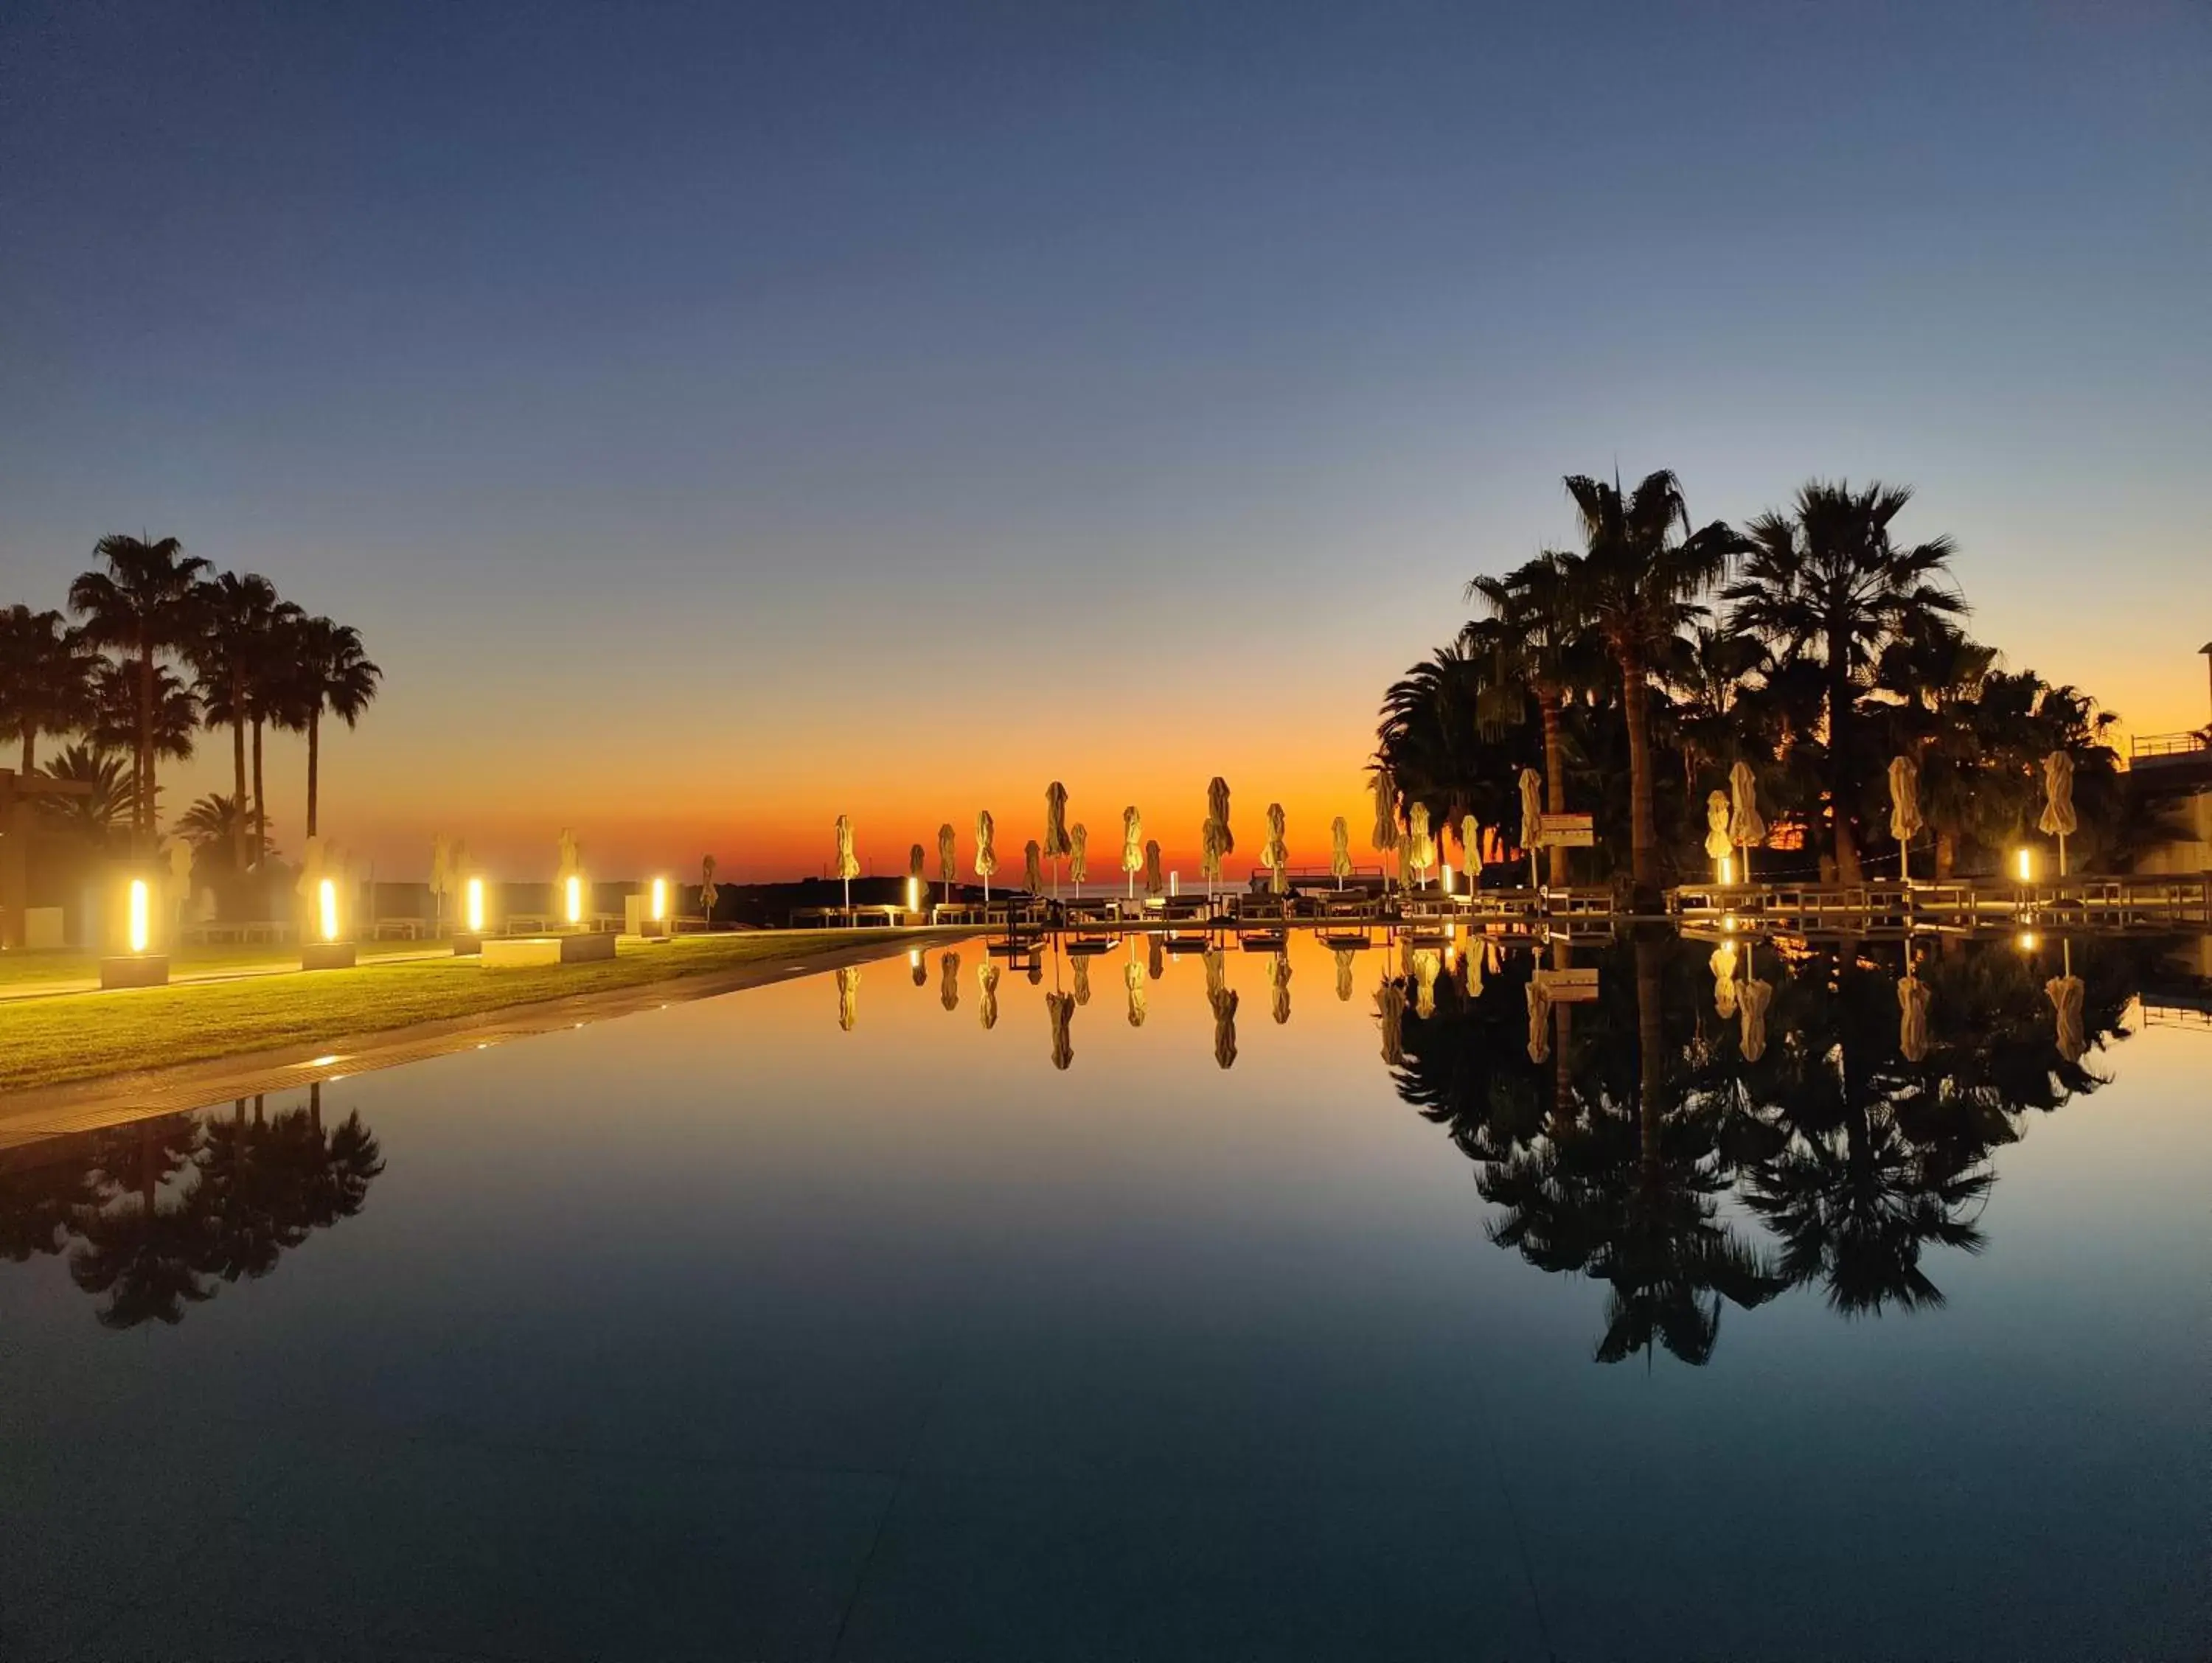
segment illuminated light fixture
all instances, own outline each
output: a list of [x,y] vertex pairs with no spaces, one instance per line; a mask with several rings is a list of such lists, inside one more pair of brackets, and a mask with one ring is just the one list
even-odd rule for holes
[[2039,944],[2039,937],[2033,932],[2021,932],[2015,937],[2015,944],[2019,950],[2024,952],[2032,952],[2037,950]]
[[1442,889],[1448,894],[1451,891],[1453,877],[1451,865],[1448,859],[1441,861],[1440,865]]
[[1723,854],[1718,859],[1719,882],[1723,885],[1732,885],[1735,881],[1734,856]]
[[2016,868],[2018,879],[2023,883],[2033,882],[2033,860],[2032,851],[2025,847],[2016,851]]
[[910,875],[906,883],[906,909],[911,913],[917,913],[921,910],[920,902],[920,880]]
[[582,916],[582,896],[580,877],[572,875],[566,879],[565,893],[566,921],[572,926],[580,925]]
[[1170,872],[1170,892],[1171,897],[1180,897],[1179,869]]
[[483,880],[472,877],[466,881],[465,907],[467,928],[472,933],[481,933],[484,927],[485,911]]
[[1457,958],[1457,950],[1455,946],[1448,944],[1444,955],[1444,963],[1447,970],[1455,969]]
[[127,937],[129,950],[132,954],[143,954],[148,951],[150,937],[150,902],[149,885],[144,879],[135,878],[130,881],[128,899]]
[[1734,933],[1737,928],[1737,920],[1734,914],[1724,915],[1723,922],[1724,933]]
[[338,917],[337,892],[334,881],[326,877],[320,880],[319,886],[319,914],[321,936],[325,942],[336,942],[338,933]]
[[657,877],[653,880],[651,889],[651,918],[657,922],[665,920],[667,914],[667,886],[665,878]]
[[910,968],[917,968],[921,966],[922,956],[919,949],[909,950],[908,962]]

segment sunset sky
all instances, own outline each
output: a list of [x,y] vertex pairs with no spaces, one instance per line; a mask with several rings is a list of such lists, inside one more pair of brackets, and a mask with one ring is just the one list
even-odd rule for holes
[[[1953,534],[1975,630],[2020,667],[2085,685],[2145,732],[2203,723],[2212,538],[2212,13],[2195,2],[1835,7],[1128,5],[126,5],[20,0],[0,15],[0,600],[55,607],[103,532],[149,531],[361,628],[388,684],[359,731],[326,745],[325,829],[394,876],[416,876],[440,828],[525,877],[572,823],[597,870],[816,871],[842,810],[879,871],[988,805],[1013,868],[1055,776],[1102,843],[1131,802],[1188,871],[1212,773],[1235,787],[1240,843],[1280,799],[1297,859],[1322,859],[1333,813],[1365,834],[1362,775],[1382,685],[1456,629],[1463,582],[1572,535],[1561,474],[1676,469],[1699,519],[1756,514],[1814,475],[1913,483],[1907,535]],[[299,850],[301,747],[271,750],[276,841]],[[167,809],[228,782],[228,743],[211,735],[198,762],[165,775]]]

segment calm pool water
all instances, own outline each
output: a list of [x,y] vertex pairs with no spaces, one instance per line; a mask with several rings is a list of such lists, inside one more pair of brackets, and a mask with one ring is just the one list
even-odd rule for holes
[[1144,948],[982,975],[981,944],[806,980],[0,1156],[0,1657],[948,1659],[2186,1658],[2207,1654],[2212,1037],[2164,944],[2074,943],[2086,1054],[2065,1060],[2045,981],[2063,970],[2059,945],[1929,948],[1924,1031],[1904,1032],[1896,946],[1741,959],[1717,1004],[1712,942],[1577,950],[1598,998],[1531,1014],[1526,956],[1412,965],[1394,948],[1337,956],[1300,937],[1286,957],[1229,951],[1218,999],[1197,957],[1146,964]]

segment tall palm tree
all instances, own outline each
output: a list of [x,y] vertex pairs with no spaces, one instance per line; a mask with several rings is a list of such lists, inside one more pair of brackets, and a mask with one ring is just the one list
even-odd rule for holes
[[[234,804],[247,803],[247,734],[262,694],[281,669],[277,653],[280,626],[301,614],[298,606],[281,600],[271,581],[258,574],[224,573],[198,586],[201,631],[185,654],[197,672],[198,691],[208,723],[229,725],[233,737]],[[234,869],[241,872],[264,858],[261,843],[250,844],[257,853],[248,860],[249,839],[257,828],[265,833],[265,816],[256,802],[257,815],[236,814],[232,823]]]
[[[157,665],[151,679],[151,702],[141,703],[146,685],[129,667],[102,660],[96,665],[93,680],[93,709],[84,731],[97,749],[134,749],[143,741],[149,768],[156,757],[182,761],[191,756],[199,721],[198,703],[179,677],[166,665]],[[158,810],[158,786],[150,784],[143,791],[134,789],[134,807],[144,804],[149,819]],[[134,835],[140,827],[134,813]]]
[[38,797],[36,800],[40,815],[56,828],[75,835],[95,850],[105,850],[113,833],[136,804],[135,788],[121,756],[85,743],[71,744],[40,770],[46,778],[82,784],[89,789],[82,793]]
[[1838,879],[1855,883],[1860,875],[1852,785],[1860,762],[1854,747],[1857,702],[1887,643],[1926,628],[1929,621],[1963,616],[1966,609],[1949,582],[1948,562],[1955,547],[1948,537],[1901,548],[1892,538],[1892,524],[1912,497],[1911,488],[1812,481],[1800,489],[1791,513],[1768,513],[1750,523],[1747,555],[1740,580],[1723,592],[1735,626],[1760,636],[1789,658],[1813,658],[1825,671],[1826,790]]
[[89,711],[93,653],[58,610],[36,611],[19,604],[0,610],[0,734],[21,741],[21,773],[27,777],[36,770],[36,739],[78,731]]
[[154,738],[156,660],[191,640],[196,622],[195,590],[208,561],[185,555],[174,537],[153,540],[112,534],[100,540],[94,552],[106,569],[86,571],[73,580],[69,595],[70,610],[85,619],[84,637],[93,644],[117,650],[135,664],[137,673],[137,723],[134,750],[136,793],[134,840],[149,846],[155,829]]
[[304,730],[307,739],[306,836],[317,835],[320,720],[325,713],[339,718],[351,729],[376,695],[381,675],[380,667],[366,658],[359,631],[322,616],[306,616],[284,632],[292,656],[286,701],[290,724]]
[[[1501,576],[1478,576],[1467,585],[1466,598],[1483,602],[1497,630],[1488,637],[1500,654],[1525,681],[1538,706],[1542,733],[1547,813],[1561,814],[1566,810],[1562,713],[1566,699],[1593,678],[1589,637],[1580,612],[1571,559],[1548,551]],[[1549,879],[1555,887],[1567,882],[1567,850],[1555,844],[1549,851]]]
[[1723,521],[1692,530],[1680,483],[1670,470],[1650,474],[1631,492],[1589,476],[1569,476],[1565,486],[1577,511],[1585,551],[1560,558],[1575,607],[1605,643],[1622,677],[1630,769],[1632,873],[1638,889],[1647,895],[1656,889],[1656,840],[1649,719],[1651,672],[1670,655],[1679,631],[1707,611],[1698,599],[1723,579],[1742,542]]

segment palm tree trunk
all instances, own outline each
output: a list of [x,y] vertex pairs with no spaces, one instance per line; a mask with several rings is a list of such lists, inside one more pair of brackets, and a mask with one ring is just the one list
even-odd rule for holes
[[21,777],[27,780],[34,771],[34,752],[37,731],[35,726],[27,722],[22,737]]
[[[1558,687],[1547,683],[1539,683],[1536,689],[1541,721],[1546,776],[1546,813],[1559,815],[1565,813],[1562,727],[1561,699]],[[1549,882],[1556,889],[1568,884],[1568,850],[1555,843],[1548,849]]]
[[307,725],[307,807],[306,835],[312,838],[317,835],[318,824],[319,740],[319,712],[310,712]]
[[1848,679],[1849,640],[1832,634],[1827,646],[1830,674],[1828,693],[1829,792],[1833,825],[1837,880],[1845,884],[1861,882],[1862,873],[1846,801],[1849,762],[1846,738],[1851,715],[1852,698]]
[[[241,874],[247,869],[246,851],[248,838],[246,740],[244,717],[239,715],[233,719],[234,789],[234,871]],[[234,710],[242,709],[242,698],[234,683]]]
[[263,725],[261,717],[257,714],[252,720],[252,762],[254,830],[254,866],[258,871],[264,860],[268,847],[263,778]]
[[152,714],[154,663],[152,646],[142,630],[140,640],[140,666],[134,802],[134,853],[143,853],[148,851],[137,845],[139,837],[149,838],[154,824]]
[[1632,877],[1638,891],[1656,891],[1656,817],[1650,766],[1648,729],[1648,689],[1639,652],[1626,649],[1619,656],[1624,678],[1624,707],[1628,736],[1632,802]]
[[1651,942],[1638,942],[1634,947],[1637,984],[1641,1154],[1646,1179],[1655,1178],[1657,1173],[1663,1080],[1662,1047],[1663,1041],[1657,947]]

